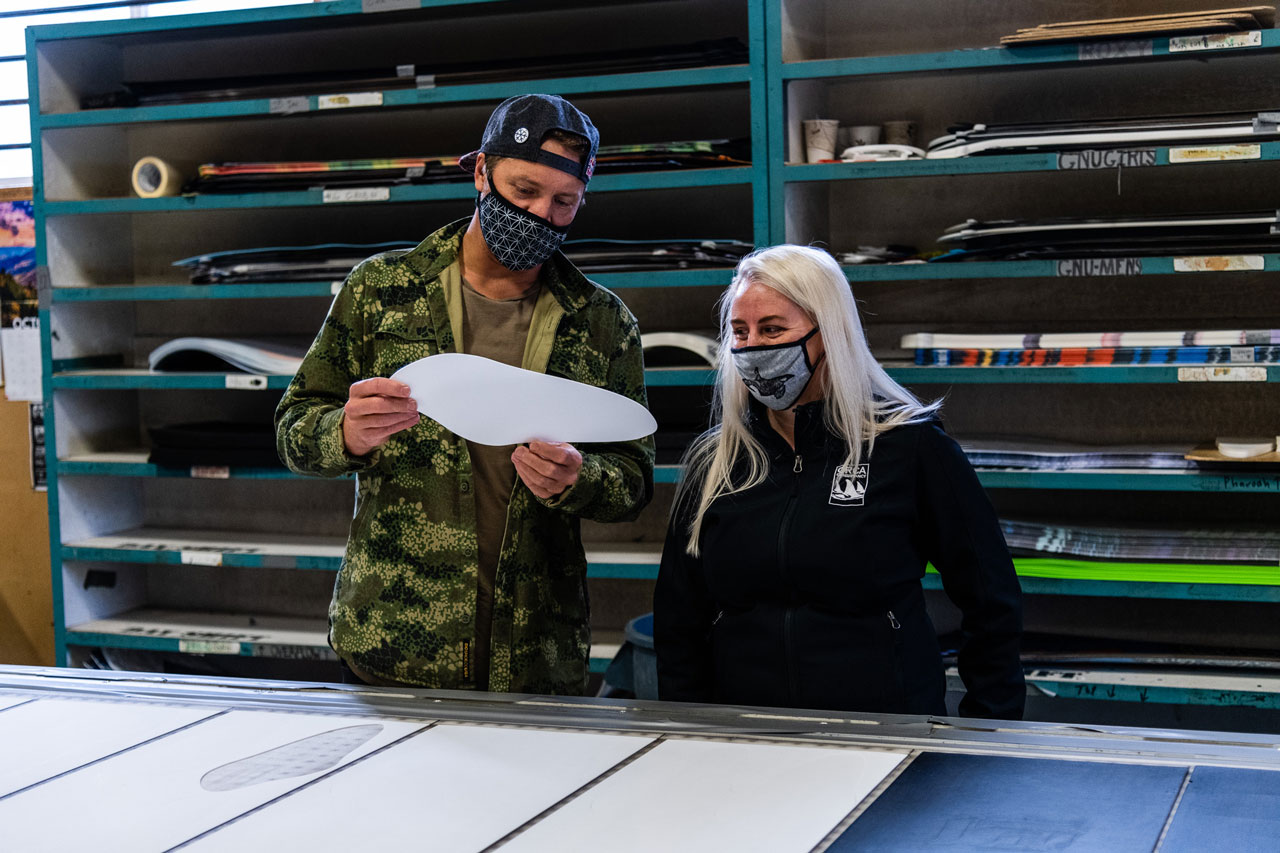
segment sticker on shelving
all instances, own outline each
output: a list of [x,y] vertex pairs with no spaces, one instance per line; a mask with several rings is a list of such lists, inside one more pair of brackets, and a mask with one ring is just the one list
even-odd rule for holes
[[426,74],[422,75],[417,75],[415,79],[415,86],[419,89],[423,89],[434,88],[436,85],[436,78],[434,74]]
[[193,465],[190,469],[190,477],[200,479],[230,479],[230,468],[227,466]]
[[1261,145],[1255,144],[1220,145],[1208,146],[1169,148],[1169,160],[1171,164],[1213,161],[1227,161],[1261,159]]
[[261,391],[267,387],[267,377],[257,373],[228,373],[226,387],[233,391]]
[[1149,56],[1153,55],[1154,42],[1148,38],[1143,40],[1130,40],[1083,42],[1078,45],[1078,60],[1085,61],[1118,59]]
[[271,98],[269,102],[269,113],[283,115],[301,113],[310,111],[310,99],[306,96],[294,96],[290,97],[283,97]]
[[387,201],[390,197],[390,187],[374,187],[372,188],[329,189],[323,190],[323,203],[376,202]]
[[242,652],[240,642],[224,641],[207,641],[179,640],[179,651],[183,653],[198,654],[221,654],[238,655]]
[[404,64],[396,66],[396,76],[402,78],[411,77],[415,76],[416,70],[416,66],[412,64]]
[[223,554],[218,551],[182,550],[180,553],[180,562],[184,565],[219,567],[223,565]]
[[1082,170],[1153,166],[1157,165],[1157,155],[1155,149],[1135,149],[1131,150],[1090,150],[1059,152],[1057,168],[1061,170]]
[[1243,33],[1231,33],[1170,37],[1168,50],[1172,53],[1206,50],[1258,47],[1262,45],[1262,31],[1251,31]]
[[341,292],[344,282],[342,281],[333,281],[330,287],[331,295],[336,295]]
[[405,177],[410,178],[419,178],[425,175],[425,166],[414,166],[406,169]]
[[1057,265],[1057,276],[1063,277],[1126,276],[1141,275],[1143,270],[1141,258],[1088,258],[1082,259],[1058,260]]
[[1267,369],[1263,367],[1179,367],[1178,372],[1178,382],[1267,382]]
[[1175,272],[1212,272],[1235,271],[1262,271],[1265,267],[1265,260],[1263,256],[1257,255],[1242,255],[1238,256],[1202,256],[1174,257],[1173,262]]
[[362,13],[381,12],[414,9],[420,8],[420,0],[362,0],[362,4],[361,9]]
[[338,656],[327,646],[312,646],[258,643],[252,646],[251,651],[252,656],[296,660],[335,660]]
[[1229,348],[1230,356],[1230,362],[1234,364],[1243,363],[1252,363],[1255,361],[1254,354],[1254,348],[1247,346],[1233,346]]
[[318,110],[381,106],[383,102],[383,92],[363,92],[328,95],[322,95],[317,98]]

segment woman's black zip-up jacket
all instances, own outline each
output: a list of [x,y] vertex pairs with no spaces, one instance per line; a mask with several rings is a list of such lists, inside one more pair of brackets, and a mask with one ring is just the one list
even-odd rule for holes
[[769,425],[761,407],[752,402],[751,429],[772,460],[767,481],[747,491],[717,499],[703,518],[698,559],[685,553],[690,512],[678,509],[668,532],[653,604],[660,699],[890,713],[945,714],[945,679],[934,629],[926,612],[920,581],[929,562],[939,571],[945,591],[963,614],[959,670],[967,692],[958,709],[963,716],[1014,719],[1022,716],[1026,689],[1019,660],[1022,594],[992,506],[960,447],[934,422],[897,427],[877,436],[873,455],[854,471],[844,470],[845,444],[825,429],[821,401],[796,409],[795,451]]

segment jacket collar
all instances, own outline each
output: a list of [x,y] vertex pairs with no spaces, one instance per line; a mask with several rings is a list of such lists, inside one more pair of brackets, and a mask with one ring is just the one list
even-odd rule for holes
[[[456,261],[461,251],[462,237],[472,219],[468,217],[454,221],[430,235],[404,256],[403,261],[426,280],[437,278],[444,269]],[[539,278],[540,282],[554,297],[566,313],[573,313],[585,308],[596,286],[579,271],[561,251],[557,250],[543,266]]]
[[821,399],[796,407],[795,433],[796,447],[794,451],[780,434],[775,431],[768,419],[768,408],[753,397],[748,398],[747,423],[753,434],[772,455],[784,455],[788,457],[807,450],[825,447],[829,443],[839,440],[827,431],[825,423],[825,401]]

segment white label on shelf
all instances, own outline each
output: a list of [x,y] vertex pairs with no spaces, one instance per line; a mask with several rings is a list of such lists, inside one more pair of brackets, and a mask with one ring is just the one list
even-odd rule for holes
[[337,655],[327,647],[261,643],[251,646],[251,656],[298,660],[335,660]]
[[190,469],[190,477],[202,479],[230,479],[230,468],[226,466],[198,465],[193,465]]
[[1170,37],[1169,42],[1169,49],[1171,53],[1206,50],[1257,47],[1262,45],[1262,31],[1251,31],[1243,33],[1231,33]]
[[268,386],[268,379],[266,375],[248,374],[228,374],[225,378],[225,388],[233,390],[265,390]]
[[1087,150],[1062,152],[1058,154],[1058,170],[1082,170],[1153,166],[1157,165],[1157,157],[1155,149],[1134,149],[1132,150]]
[[207,566],[216,567],[222,566],[223,562],[223,554],[218,551],[182,550],[180,553],[180,562],[185,565]]
[[310,111],[310,99],[305,96],[295,96],[293,97],[283,97],[271,98],[269,102],[269,114],[292,114]]
[[1267,382],[1267,369],[1263,367],[1179,367],[1178,372],[1178,382]]
[[1193,163],[1209,161],[1225,161],[1261,159],[1261,145],[1255,144],[1223,145],[1169,148],[1169,160],[1171,164],[1184,163]]
[[436,85],[436,79],[434,74],[426,74],[422,75],[417,75],[415,79],[415,85],[417,89],[423,89],[434,88]]
[[383,92],[360,92],[318,96],[317,100],[318,108],[322,110],[330,109],[381,106],[383,102]]
[[396,76],[402,78],[415,76],[416,70],[416,66],[412,64],[403,64],[396,67]]
[[1265,266],[1265,258],[1260,255],[1241,255],[1239,256],[1202,256],[1174,257],[1173,262],[1175,272],[1210,272],[1233,271],[1262,271]]
[[1240,363],[1254,363],[1254,348],[1247,346],[1232,346],[1230,349],[1230,360],[1233,364]]
[[425,166],[414,166],[406,169],[406,177],[413,178],[423,177],[425,174]]
[[420,0],[362,0],[361,12],[367,13],[414,9],[420,8]]
[[323,190],[323,203],[372,202],[388,201],[390,197],[390,187],[372,187],[370,188],[329,189]]
[[1142,261],[1138,258],[1089,258],[1082,259],[1058,260],[1057,265],[1057,276],[1062,277],[1125,276],[1142,275]]
[[337,295],[342,289],[344,282],[342,281],[335,281],[331,283],[330,291],[332,295]]
[[1078,59],[1082,61],[1117,59],[1149,56],[1153,55],[1154,42],[1148,38],[1143,40],[1129,40],[1085,42],[1078,45]]
[[179,651],[183,653],[200,654],[222,654],[239,655],[241,651],[241,646],[240,642],[224,641],[205,641],[179,640]]

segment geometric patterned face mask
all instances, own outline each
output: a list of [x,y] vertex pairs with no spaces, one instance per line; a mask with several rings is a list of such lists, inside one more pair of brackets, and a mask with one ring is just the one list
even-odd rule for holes
[[490,193],[477,196],[480,229],[488,248],[502,266],[512,271],[525,271],[544,263],[559,247],[567,234],[569,226],[559,227],[516,206],[500,195],[492,181],[490,181]]

